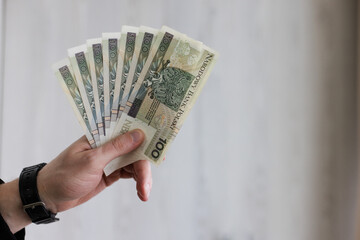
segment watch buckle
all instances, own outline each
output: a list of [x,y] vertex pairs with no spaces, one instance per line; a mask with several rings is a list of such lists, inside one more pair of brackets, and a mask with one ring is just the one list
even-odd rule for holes
[[38,206],[43,206],[44,208],[46,207],[44,202],[37,202],[29,204],[23,206],[23,209],[24,211],[29,208],[33,209]]

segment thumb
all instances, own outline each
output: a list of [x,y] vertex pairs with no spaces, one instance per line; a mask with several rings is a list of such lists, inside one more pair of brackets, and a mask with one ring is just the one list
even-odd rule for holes
[[105,165],[115,158],[130,152],[137,148],[143,142],[144,138],[144,134],[140,129],[136,129],[131,131],[124,134],[120,135],[115,138],[112,139],[97,149],[97,154],[101,160],[101,162]]

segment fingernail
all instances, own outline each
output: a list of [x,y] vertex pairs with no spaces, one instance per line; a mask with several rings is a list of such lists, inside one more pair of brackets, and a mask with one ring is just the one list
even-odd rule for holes
[[149,197],[150,193],[150,185],[148,182],[145,186],[145,190],[147,198]]
[[139,130],[135,130],[131,132],[131,136],[132,138],[134,143],[136,143],[140,142],[141,138],[142,138],[141,134]]

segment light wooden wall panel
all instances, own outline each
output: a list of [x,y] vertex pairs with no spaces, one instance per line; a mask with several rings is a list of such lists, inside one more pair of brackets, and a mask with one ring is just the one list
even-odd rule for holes
[[[4,44],[5,20],[5,0],[0,0],[0,135],[2,135],[3,123],[3,93],[4,89],[3,86],[4,78],[4,73],[3,69],[4,65],[4,50],[5,42]],[[0,137],[0,154],[2,151],[2,137]],[[0,170],[1,168],[1,160],[0,162]]]
[[204,42],[220,52],[220,58],[203,93],[173,145],[164,164],[153,169],[154,186],[150,201],[142,204],[136,197],[134,181],[121,181],[88,203],[71,211],[60,214],[61,222],[47,226],[30,226],[27,231],[30,239],[91,239],[141,239],[298,240],[353,240],[355,230],[354,219],[357,168],[355,145],[355,94],[356,0],[289,0],[259,1],[236,0],[133,1],[37,0],[31,1],[7,0],[4,64],[3,129],[0,175],[6,180],[16,177],[24,166],[50,160],[82,134],[70,107],[51,70],[51,64],[66,56],[66,50],[106,31],[119,31],[123,24],[159,27],[165,24]]
[[[357,52],[357,154],[358,162],[360,162],[360,126],[359,122],[360,116],[360,68],[360,33],[359,29],[360,23],[360,1],[358,1],[358,7],[357,5],[358,12],[357,19],[358,27],[357,36],[357,41],[358,45],[357,46]],[[360,240],[360,191],[358,191],[357,194],[357,202],[356,211],[357,215],[356,222],[355,221],[357,231],[356,232],[356,240]],[[358,186],[360,186],[360,175],[358,175]],[[360,163],[358,167],[358,172],[360,172]]]

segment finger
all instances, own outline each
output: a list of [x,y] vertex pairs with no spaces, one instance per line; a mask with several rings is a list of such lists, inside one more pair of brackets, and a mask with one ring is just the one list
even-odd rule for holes
[[91,146],[88,140],[84,134],[83,136],[79,138],[76,142],[80,149],[81,147],[82,149],[83,150],[87,150],[91,149]]
[[133,178],[133,174],[131,173],[126,172],[124,169],[117,169],[119,170],[115,171],[111,174],[109,176],[105,176],[105,173],[103,177],[105,181],[107,187],[111,185],[115,182],[119,180],[121,178],[127,179],[129,178]]
[[135,181],[137,178],[138,177],[134,174],[136,174],[134,168],[134,164],[129,164],[131,165],[128,165],[122,168],[123,172],[124,172],[132,176],[134,179]]
[[110,186],[111,185],[115,182],[119,180],[121,175],[120,174],[120,170],[116,170],[118,171],[115,171],[111,174],[109,176],[105,176],[105,175],[104,173],[103,178],[105,181],[106,187]]
[[126,178],[124,179],[130,178],[134,178],[134,174],[133,171],[129,171],[124,168],[121,168],[120,171],[120,178]]
[[125,171],[121,171],[120,174],[120,178],[125,179],[134,178],[133,174],[131,173],[129,173]]
[[145,160],[141,160],[139,161],[138,161],[133,164],[134,174],[134,178],[137,182],[136,187],[138,194],[139,198],[143,201],[147,201],[149,197],[152,186],[152,182],[151,167],[149,162]]
[[71,152],[81,152],[92,149],[85,135],[84,135],[81,137],[73,143],[66,149]]
[[143,142],[144,138],[144,134],[141,130],[137,129],[136,129],[119,136],[111,140],[95,150],[99,160],[100,160],[104,167],[112,160],[119,156],[123,155],[132,151],[138,147]]

